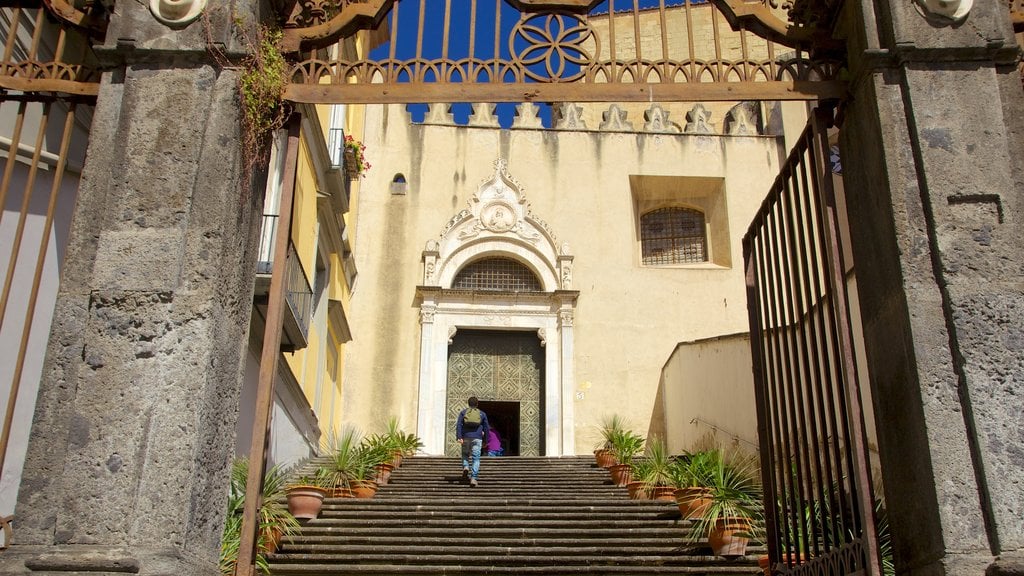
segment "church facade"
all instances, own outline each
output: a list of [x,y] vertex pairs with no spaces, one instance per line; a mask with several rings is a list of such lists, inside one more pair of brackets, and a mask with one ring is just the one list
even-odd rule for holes
[[[465,123],[457,124],[445,105],[434,105],[422,122],[413,122],[403,106],[370,106],[367,112],[367,150],[375,166],[362,185],[357,226],[359,282],[353,291],[351,320],[356,337],[347,348],[344,408],[348,420],[367,427],[393,413],[416,426],[429,454],[455,453],[454,419],[469,395],[477,395],[519,455],[588,454],[598,441],[597,427],[608,415],[619,415],[640,433],[665,435],[661,371],[678,345],[741,335],[748,331],[741,240],[784,156],[784,136],[765,134],[765,116],[782,115],[780,106],[736,103],[711,109],[701,104],[650,105],[634,120],[620,106],[565,105],[556,110],[554,127],[544,128],[532,104],[522,104],[510,129],[500,128],[490,106],[478,105]],[[749,349],[743,344],[715,361],[722,369],[698,376],[696,368],[673,377],[664,385],[711,398],[728,398],[718,413],[704,412],[690,430],[673,426],[669,444],[678,451],[693,447],[685,444],[715,429],[731,431],[723,440],[756,441]]]

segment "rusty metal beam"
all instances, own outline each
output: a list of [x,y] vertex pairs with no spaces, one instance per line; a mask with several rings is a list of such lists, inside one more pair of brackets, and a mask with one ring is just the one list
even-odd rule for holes
[[9,90],[25,92],[59,93],[83,96],[97,96],[99,92],[99,83],[81,82],[53,79],[36,79],[6,76],[0,76],[0,90]]
[[330,10],[338,10],[333,18],[315,19],[313,23],[303,26],[298,26],[305,3],[300,3],[293,7],[293,13],[286,16],[288,20],[284,29],[280,47],[283,52],[290,53],[324,47],[337,42],[339,38],[354,34],[358,29],[373,29],[390,9],[395,0],[368,0],[362,3],[343,3],[339,0],[313,0],[325,14]]
[[240,541],[235,572],[235,576],[252,576],[255,572],[255,558],[259,524],[259,508],[262,504],[263,477],[269,433],[269,425],[278,363],[281,355],[280,348],[284,314],[286,285],[285,272],[290,234],[293,196],[298,153],[301,119],[297,113],[290,121],[280,204],[279,224],[274,241],[274,247],[269,298],[263,338],[255,411],[253,426]]
[[423,84],[419,83],[395,84],[291,84],[286,88],[285,99],[301,103],[339,104],[483,102],[487,103],[532,101],[539,102],[641,102],[772,100],[808,101],[838,98],[846,94],[847,84],[841,81],[774,81],[770,82],[661,84],[544,84],[536,83],[500,84]]
[[81,11],[74,6],[67,0],[41,0],[49,12],[59,19],[73,26],[87,31],[89,35],[95,38],[103,38],[105,34],[107,23],[105,19],[94,14]]

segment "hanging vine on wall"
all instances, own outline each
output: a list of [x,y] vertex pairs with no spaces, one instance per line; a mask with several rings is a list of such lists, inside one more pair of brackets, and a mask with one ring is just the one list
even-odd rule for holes
[[274,132],[284,126],[291,112],[290,106],[284,99],[288,66],[280,48],[283,33],[280,29],[261,24],[247,23],[241,16],[232,17],[235,33],[244,48],[245,56],[238,60],[230,59],[221,49],[221,44],[214,41],[210,23],[210,9],[203,16],[207,39],[207,47],[217,65],[224,69],[239,70],[238,86],[241,117],[241,147],[242,165],[241,170],[243,197],[249,198],[254,173],[260,173],[269,160],[270,140]]
[[288,116],[283,96],[286,85],[287,63],[280,50],[282,31],[260,25],[248,55],[242,62],[242,72],[239,78],[239,87],[242,107],[244,160],[250,169],[265,159],[268,141],[272,133],[283,126]]

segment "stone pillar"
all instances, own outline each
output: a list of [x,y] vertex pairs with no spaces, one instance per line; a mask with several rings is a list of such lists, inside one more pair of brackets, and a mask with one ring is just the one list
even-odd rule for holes
[[103,76],[75,212],[17,508],[14,545],[0,556],[0,573],[178,574],[216,575],[217,561],[253,294],[255,243],[261,194],[242,190],[237,72],[216,67],[206,49],[207,40],[231,39],[231,14],[256,14],[255,2],[238,1],[208,10],[209,36],[201,20],[181,29],[169,29],[151,16],[147,2],[117,2],[101,56],[112,66]]
[[910,1],[848,2],[846,30],[850,39],[852,94],[841,131],[847,199],[886,496],[898,574],[975,574],[1015,564],[1024,544],[1024,412],[1021,397],[1024,380],[1024,237],[1020,234],[1024,208],[1024,95],[1016,68],[1017,50],[1004,1],[978,0],[963,23],[951,25],[925,19]]

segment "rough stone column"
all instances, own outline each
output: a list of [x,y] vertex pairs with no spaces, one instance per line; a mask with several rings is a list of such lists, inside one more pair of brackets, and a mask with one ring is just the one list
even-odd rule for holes
[[[180,574],[215,575],[252,299],[259,193],[242,191],[236,71],[223,71],[209,59],[202,20],[177,31],[162,26],[150,15],[147,2],[119,2],[107,33],[104,57],[113,65],[102,81],[62,279],[16,515],[15,545],[0,556],[0,573]],[[228,39],[232,13],[256,14],[255,3],[237,0],[209,10],[210,39]]]
[[978,0],[964,23],[952,26],[930,23],[908,1],[848,2],[846,27],[849,34],[853,94],[841,132],[846,186],[861,307],[873,390],[883,475],[899,574],[979,574],[1017,566],[1024,543],[1024,429],[1024,238],[1021,234],[1024,205],[1024,94],[1016,67],[1017,50],[1004,1]]

